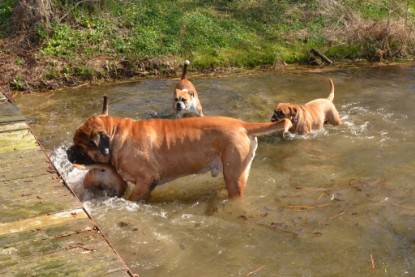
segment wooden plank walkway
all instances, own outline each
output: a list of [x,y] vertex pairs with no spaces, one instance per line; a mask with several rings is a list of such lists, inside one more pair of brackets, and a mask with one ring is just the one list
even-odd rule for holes
[[81,203],[66,186],[25,122],[25,118],[21,114],[16,106],[0,92],[0,276],[133,276],[124,261],[117,254],[94,221],[90,218],[83,208]]

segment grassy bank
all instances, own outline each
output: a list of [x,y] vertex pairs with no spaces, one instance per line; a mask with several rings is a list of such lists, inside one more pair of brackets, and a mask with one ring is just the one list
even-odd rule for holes
[[[175,76],[183,59],[189,59],[192,63],[191,70],[214,71],[218,69],[265,66],[270,68],[287,63],[309,64],[310,60],[310,49],[315,48],[336,62],[365,60],[376,61],[413,58],[415,51],[414,34],[413,30],[415,20],[414,3],[388,0],[370,0],[366,1],[352,0],[335,1],[319,0],[308,1],[290,0],[241,0],[237,1],[219,0],[190,1],[186,0],[128,1],[106,0],[89,2],[75,1],[53,1],[51,17],[48,24],[36,24],[28,31],[17,34],[11,22],[16,13],[13,7],[15,0],[5,0],[0,5],[0,50],[0,58],[10,58],[14,68],[10,68],[3,84],[8,82],[13,89],[50,89],[65,85],[75,85],[83,82],[130,78],[130,77],[156,75]],[[29,65],[37,73],[26,72]]]

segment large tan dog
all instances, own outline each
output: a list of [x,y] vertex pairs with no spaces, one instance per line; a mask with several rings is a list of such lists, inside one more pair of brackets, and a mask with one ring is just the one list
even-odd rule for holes
[[324,124],[328,123],[335,126],[339,125],[342,123],[337,110],[333,103],[334,95],[334,85],[332,79],[329,79],[331,91],[327,99],[322,98],[313,100],[303,105],[300,105],[288,103],[281,103],[277,104],[274,110],[274,113],[271,118],[271,121],[275,122],[284,119],[290,119],[293,125],[289,130],[291,133],[306,134],[313,130],[317,130],[323,127]]
[[195,114],[199,116],[204,116],[203,109],[202,111],[202,106],[199,99],[198,94],[193,84],[187,78],[187,66],[191,63],[187,60],[186,60],[183,67],[183,72],[180,80],[176,86],[173,99],[173,108],[176,113],[176,117],[181,118],[188,116],[190,114]]
[[137,121],[132,119],[111,117],[104,114],[91,117],[79,126],[75,132],[73,139],[74,145],[67,150],[69,162],[76,164],[82,164],[87,166],[104,164],[113,166],[124,181],[134,183],[135,187],[129,198],[134,201],[146,198],[155,186],[169,181],[178,177],[210,171],[213,177],[223,173],[229,197],[234,198],[242,195],[249,174],[251,163],[254,157],[257,146],[257,136],[280,131],[287,131],[292,125],[290,121],[285,119],[279,122],[253,123],[245,122],[237,119],[222,117],[195,117],[172,120],[162,119],[153,119]]

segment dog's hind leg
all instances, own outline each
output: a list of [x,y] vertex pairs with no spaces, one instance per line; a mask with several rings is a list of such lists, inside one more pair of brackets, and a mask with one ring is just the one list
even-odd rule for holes
[[249,146],[242,147],[243,149],[232,148],[228,149],[224,155],[223,160],[223,173],[229,198],[237,198],[241,197],[244,193],[246,183],[249,175],[251,164],[253,160],[257,146],[257,137],[249,137]]
[[244,193],[245,186],[247,179],[247,174],[245,174],[244,170],[239,169],[235,170],[234,169],[230,170],[228,170],[224,169],[224,177],[226,185],[226,188],[228,192],[228,197],[231,198],[237,198],[241,197]]
[[326,119],[327,123],[331,124],[332,125],[337,126],[341,124],[342,124],[342,122],[341,120],[338,112],[337,109],[334,108],[326,114]]

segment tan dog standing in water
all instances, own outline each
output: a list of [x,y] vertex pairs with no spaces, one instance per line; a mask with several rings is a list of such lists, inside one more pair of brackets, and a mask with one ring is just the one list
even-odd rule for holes
[[195,117],[172,120],[164,119],[135,120],[127,118],[119,118],[102,115],[92,116],[79,126],[75,132],[73,139],[74,145],[67,150],[68,158],[71,163],[89,166],[94,165],[98,167],[101,164],[113,166],[124,181],[134,183],[135,187],[128,199],[135,201],[146,198],[156,186],[182,176],[201,173],[210,171],[213,177],[223,173],[229,198],[234,198],[242,196],[257,146],[257,136],[268,134],[280,131],[286,132],[292,125],[290,121],[286,119],[276,122],[252,123],[225,117]]
[[322,98],[313,100],[303,105],[300,105],[288,103],[280,103],[276,105],[274,112],[271,118],[271,122],[279,121],[283,119],[290,119],[293,125],[289,130],[291,133],[306,134],[313,130],[317,130],[323,127],[324,124],[328,123],[335,126],[339,125],[342,123],[337,110],[333,103],[334,95],[334,85],[332,79],[329,79],[331,91],[327,99]]
[[176,86],[173,101],[173,108],[176,113],[176,117],[181,118],[188,114],[195,114],[199,116],[204,116],[201,104],[199,99],[198,94],[193,84],[187,78],[187,66],[191,63],[187,60],[186,60],[183,67],[183,72],[180,80]]
[[[86,165],[74,164],[74,168],[75,167],[82,170],[89,170],[84,177],[83,183],[82,185],[84,189],[92,191],[97,190],[102,190],[106,192],[108,196],[115,196],[122,197],[128,186],[128,185],[116,171],[114,167],[110,165],[105,164],[93,165]],[[108,103],[107,98],[105,95],[104,97],[102,113],[103,116],[108,116]]]

